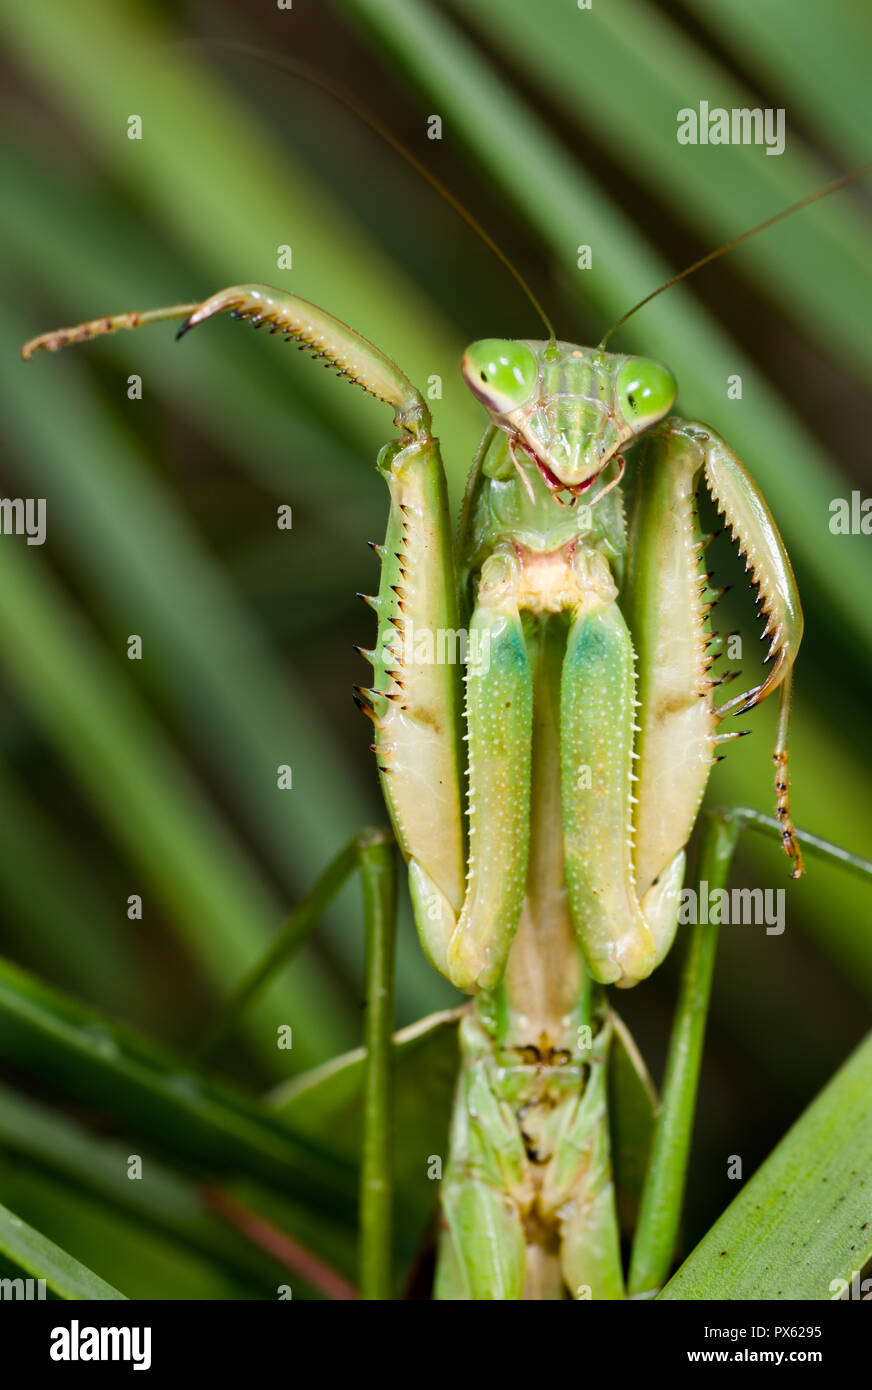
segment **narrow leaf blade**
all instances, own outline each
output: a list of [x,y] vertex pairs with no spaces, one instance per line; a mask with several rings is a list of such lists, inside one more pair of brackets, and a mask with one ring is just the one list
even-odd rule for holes
[[47,1291],[64,1300],[125,1300],[125,1296],[103,1280],[69,1254],[19,1218],[4,1206],[0,1206],[0,1253],[21,1273],[20,1277],[45,1280]]
[[872,1032],[816,1098],[679,1269],[659,1297],[671,1300],[717,1299],[722,1300],[784,1299],[825,1300],[838,1295],[835,1280],[851,1281],[852,1271],[861,1271],[872,1254]]

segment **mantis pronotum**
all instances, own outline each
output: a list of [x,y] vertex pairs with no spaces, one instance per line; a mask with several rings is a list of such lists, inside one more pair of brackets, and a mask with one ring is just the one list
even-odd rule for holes
[[[749,710],[777,690],[780,710],[775,750],[777,810],[785,849],[798,875],[802,865],[790,818],[787,739],[792,667],[802,634],[802,616],[789,559],[764,500],[739,460],[710,428],[669,416],[677,386],[668,369],[650,360],[555,340],[491,340],[474,342],[463,355],[462,376],[490,417],[469,481],[456,544],[452,539],[440,449],[422,396],[388,357],[335,317],[297,297],[258,284],[222,290],[204,302],[105,317],[31,340],[22,355],[165,319],[183,319],[181,333],[225,311],[303,347],[393,409],[397,433],[377,461],[391,496],[382,561],[371,684],[355,697],[371,720],[384,797],[408,868],[414,915],[424,950],[434,967],[476,1001],[461,1023],[462,1065],[441,1200],[443,1219],[435,1295],[442,1299],[555,1298],[584,1289],[594,1298],[621,1298],[624,1287],[610,1163],[604,1068],[614,1027],[601,986],[632,986],[655,970],[673,942],[688,842],[719,743],[739,735],[719,732],[724,717]],[[709,668],[719,652],[694,493],[702,480],[731,529],[759,592],[772,665],[761,685],[717,707]],[[452,662],[420,658],[409,633],[453,633],[466,628],[471,654],[463,680]],[[642,447],[636,495],[628,517],[620,487],[628,449]]]

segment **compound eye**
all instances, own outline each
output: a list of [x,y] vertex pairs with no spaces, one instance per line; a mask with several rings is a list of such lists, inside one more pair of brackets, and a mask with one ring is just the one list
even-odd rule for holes
[[619,371],[617,382],[618,401],[627,423],[634,426],[661,418],[668,412],[674,402],[677,392],[677,385],[671,373],[660,364],[652,360],[638,357],[628,359]]
[[508,413],[524,404],[532,394],[538,379],[538,365],[534,353],[522,343],[510,340],[489,339],[476,341],[467,350],[463,359],[463,373],[472,390],[496,413]]

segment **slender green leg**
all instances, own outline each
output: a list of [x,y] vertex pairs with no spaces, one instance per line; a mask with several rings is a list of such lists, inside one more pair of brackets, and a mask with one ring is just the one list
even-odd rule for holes
[[366,975],[367,1001],[365,1023],[366,1059],[364,1089],[364,1128],[360,1189],[360,1288],[363,1299],[390,1300],[393,1295],[392,1258],[393,1248],[392,1097],[391,1088],[394,958],[396,922],[396,871],[394,846],[378,836],[360,846],[358,857],[363,888],[366,926]]
[[223,1006],[218,1017],[192,1051],[192,1060],[202,1065],[214,1057],[246,1010],[283,965],[287,964],[304,945],[320,922],[327,908],[358,864],[361,847],[382,840],[389,842],[389,832],[368,830],[358,834],[341,850],[306,896],[291,913],[264,955],[241,982]]

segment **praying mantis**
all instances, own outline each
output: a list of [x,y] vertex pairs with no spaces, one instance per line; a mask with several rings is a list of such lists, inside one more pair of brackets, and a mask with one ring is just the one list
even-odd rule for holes
[[[622,1299],[627,1296],[613,1177],[607,1070],[619,1023],[604,991],[635,986],[661,964],[675,936],[688,844],[720,745],[742,734],[721,724],[778,694],[774,763],[777,828],[795,878],[804,870],[791,816],[788,741],[792,673],[804,622],[789,556],[762,494],[738,458],[711,427],[671,415],[678,385],[666,365],[606,349],[611,334],[651,298],[748,237],[870,172],[864,165],[702,258],[632,307],[594,349],[558,340],[535,297],[489,237],[467,219],[516,277],[547,324],[547,339],[480,339],[462,355],[461,377],[488,416],[453,538],[441,450],[425,398],[387,355],[333,314],[293,294],[255,283],[231,287],[201,301],[106,316],[35,337],[22,347],[22,357],[153,323],[181,319],[179,336],[223,313],[284,337],[391,409],[396,432],[377,457],[391,499],[377,595],[366,599],[377,618],[370,685],[355,688],[354,700],[370,720],[381,786],[395,838],[408,867],[410,896],[421,947],[432,966],[471,999],[459,1022],[460,1068],[440,1197],[441,1219],[434,1297],[440,1300]],[[696,498],[703,487],[730,531],[757,593],[769,669],[758,685],[717,705],[711,668],[725,644],[711,623],[719,592],[710,583]],[[459,638],[467,653],[462,668],[452,658]]]
[[[434,1296],[440,1299],[622,1298],[624,1287],[610,1158],[605,1076],[613,1025],[603,986],[629,987],[648,977],[668,952],[675,933],[687,844],[719,745],[739,734],[718,732],[723,720],[779,693],[775,752],[777,815],[795,877],[803,868],[790,816],[787,744],[792,668],[802,635],[802,614],[789,558],[763,497],[735,455],[711,428],[669,415],[678,388],[669,370],[652,360],[550,340],[483,340],[467,348],[460,370],[490,419],[471,470],[456,543],[452,539],[444,469],[425,399],[386,355],[330,313],[265,285],[241,285],[196,303],[106,317],[35,338],[21,350],[24,357],[121,329],[181,318],[180,335],[225,311],[296,344],[393,409],[397,433],[377,457],[391,497],[379,592],[368,601],[378,617],[371,686],[355,689],[356,702],[369,718],[385,802],[408,869],[411,899],[422,948],[433,966],[476,1002],[460,1023],[461,1067],[441,1197],[442,1233]],[[717,707],[710,668],[719,651],[695,495],[703,481],[744,556],[765,620],[770,670],[760,685]],[[638,445],[641,456],[632,510],[621,495],[626,455]],[[444,635],[469,638],[466,671],[439,656]]]

